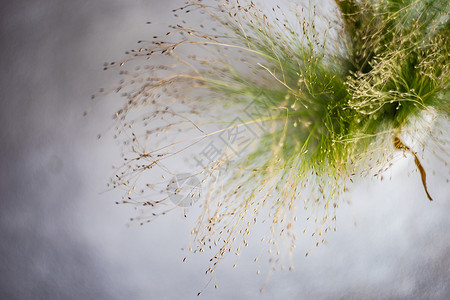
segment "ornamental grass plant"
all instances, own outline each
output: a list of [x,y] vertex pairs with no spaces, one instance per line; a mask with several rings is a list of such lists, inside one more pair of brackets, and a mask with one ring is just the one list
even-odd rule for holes
[[423,155],[434,155],[448,165],[449,67],[450,28],[448,1],[412,0],[407,1],[337,0],[328,4],[333,9],[324,14],[321,1],[283,3],[272,7],[261,1],[218,0],[214,1],[187,1],[185,6],[173,10],[176,22],[168,26],[168,31],[141,41],[120,63],[108,63],[105,68],[118,70],[122,78],[115,91],[122,95],[123,105],[115,114],[117,137],[124,145],[124,161],[108,185],[125,191],[122,203],[134,205],[140,211],[133,221],[143,224],[174,209],[183,209],[189,214],[191,205],[198,208],[198,219],[192,231],[192,252],[210,251],[211,258],[207,273],[213,273],[221,260],[229,253],[238,254],[248,243],[252,226],[256,223],[266,224],[268,233],[261,241],[261,248],[269,253],[275,265],[281,252],[292,252],[298,235],[297,218],[308,219],[309,225],[302,231],[313,236],[315,246],[325,242],[325,233],[334,230],[337,211],[343,195],[355,180],[369,176],[382,177],[402,152],[402,159],[414,160],[417,171],[416,181],[423,186],[423,198],[432,200],[433,192],[427,185],[427,171],[422,164]]

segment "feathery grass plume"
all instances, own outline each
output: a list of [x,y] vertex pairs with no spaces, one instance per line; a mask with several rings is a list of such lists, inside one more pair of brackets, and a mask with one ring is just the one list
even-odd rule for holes
[[[118,136],[125,137],[125,161],[110,184],[115,188],[123,188],[127,192],[123,202],[150,209],[135,219],[142,224],[177,207],[173,196],[187,193],[186,197],[175,201],[180,206],[192,205],[199,199],[200,214],[192,232],[192,252],[213,251],[208,273],[212,273],[226,253],[238,253],[249,242],[251,225],[260,221],[269,227],[269,236],[263,239],[263,249],[276,256],[284,249],[277,242],[289,240],[289,253],[293,249],[296,236],[293,224],[297,218],[311,219],[312,227],[304,230],[314,236],[316,246],[324,241],[323,233],[335,229],[336,211],[343,193],[354,178],[385,171],[390,165],[396,151],[408,152],[413,155],[427,195],[431,199],[426,183],[426,172],[419,159],[418,147],[431,147],[442,160],[447,161],[449,98],[448,90],[449,70],[449,25],[447,1],[412,0],[408,1],[334,0],[340,12],[335,17],[319,14],[314,3],[292,6],[288,12],[279,6],[263,9],[252,1],[227,0],[223,1],[188,1],[184,7],[173,10],[175,17],[186,13],[209,24],[190,24],[184,20],[168,27],[169,31],[148,41],[139,41],[141,48],[131,51],[119,67],[124,77],[116,91],[123,91],[124,105],[116,114]],[[198,163],[190,170],[179,170],[181,157]],[[155,180],[155,174],[162,176],[163,180]],[[295,210],[302,206],[306,212]]]

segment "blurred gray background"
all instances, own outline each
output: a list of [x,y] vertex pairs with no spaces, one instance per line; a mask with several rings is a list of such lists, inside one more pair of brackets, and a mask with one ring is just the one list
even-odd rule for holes
[[[106,99],[91,107],[90,95],[102,87],[114,86],[118,78],[112,73],[102,71],[103,62],[120,59],[125,51],[136,46],[136,41],[154,35],[154,28],[144,24],[148,21],[166,22],[171,9],[182,5],[184,1],[122,0],[41,0],[27,1],[1,1],[0,8],[1,69],[0,136],[0,299],[198,299],[196,295],[210,279],[204,273],[210,257],[199,255],[190,256],[186,263],[181,262],[187,252],[181,250],[188,242],[191,221],[184,219],[182,211],[176,211],[145,226],[127,226],[129,217],[135,215],[132,208],[113,204],[122,197],[120,192],[105,192],[108,179],[112,174],[111,165],[119,161],[119,151],[108,130],[115,104]],[[448,168],[438,161],[429,160],[426,165],[439,171],[436,176],[429,175],[429,188],[435,199],[432,203],[427,200],[417,173],[409,174],[415,168],[411,159],[399,159],[392,171],[392,181],[362,181],[346,196],[347,204],[341,205],[338,215],[338,231],[327,235],[328,244],[315,249],[307,258],[304,254],[313,241],[300,233],[294,258],[294,272],[277,272],[271,275],[262,267],[262,275],[256,275],[257,266],[251,261],[259,252],[257,243],[244,250],[236,270],[231,267],[236,257],[226,260],[216,273],[218,289],[214,289],[214,281],[204,292],[201,298],[212,299],[450,299],[450,200],[449,185],[440,174],[448,175]],[[96,134],[106,132],[103,139],[97,141]],[[85,109],[91,109],[88,117],[82,117]]]

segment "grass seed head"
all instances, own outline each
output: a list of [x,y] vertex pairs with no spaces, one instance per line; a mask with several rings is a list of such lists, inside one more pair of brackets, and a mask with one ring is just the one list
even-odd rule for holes
[[[251,239],[251,227],[258,222],[268,227],[269,237],[261,240],[263,252],[268,252],[274,267],[285,249],[291,254],[295,248],[297,216],[310,221],[304,231],[314,237],[314,247],[325,243],[324,233],[336,228],[336,214],[343,195],[356,178],[374,174],[382,178],[397,151],[410,151],[414,156],[426,190],[426,183],[416,149],[431,147],[446,163],[448,158],[446,133],[441,132],[448,130],[449,100],[449,39],[448,5],[446,1],[370,1],[335,0],[340,12],[334,17],[321,15],[314,4],[292,7],[289,12],[279,6],[262,9],[252,1],[188,1],[184,7],[172,11],[177,21],[163,34],[139,42],[139,48],[127,52],[127,57],[120,63],[107,64],[104,68],[118,68],[123,78],[115,90],[123,96],[123,105],[115,114],[117,138],[122,140],[124,148],[123,165],[118,167],[110,186],[126,190],[123,203],[134,204],[141,213],[134,221],[143,224],[176,208],[170,195],[181,193],[181,189],[172,189],[169,180],[184,170],[173,170],[167,165],[188,165],[182,159],[197,162],[184,179],[197,178],[199,183],[188,188],[189,205],[198,205],[200,211],[192,233],[192,252],[209,252],[212,258],[207,273],[213,273],[220,261],[231,252],[238,255]],[[197,16],[210,24],[193,24],[180,18],[185,14]]]

